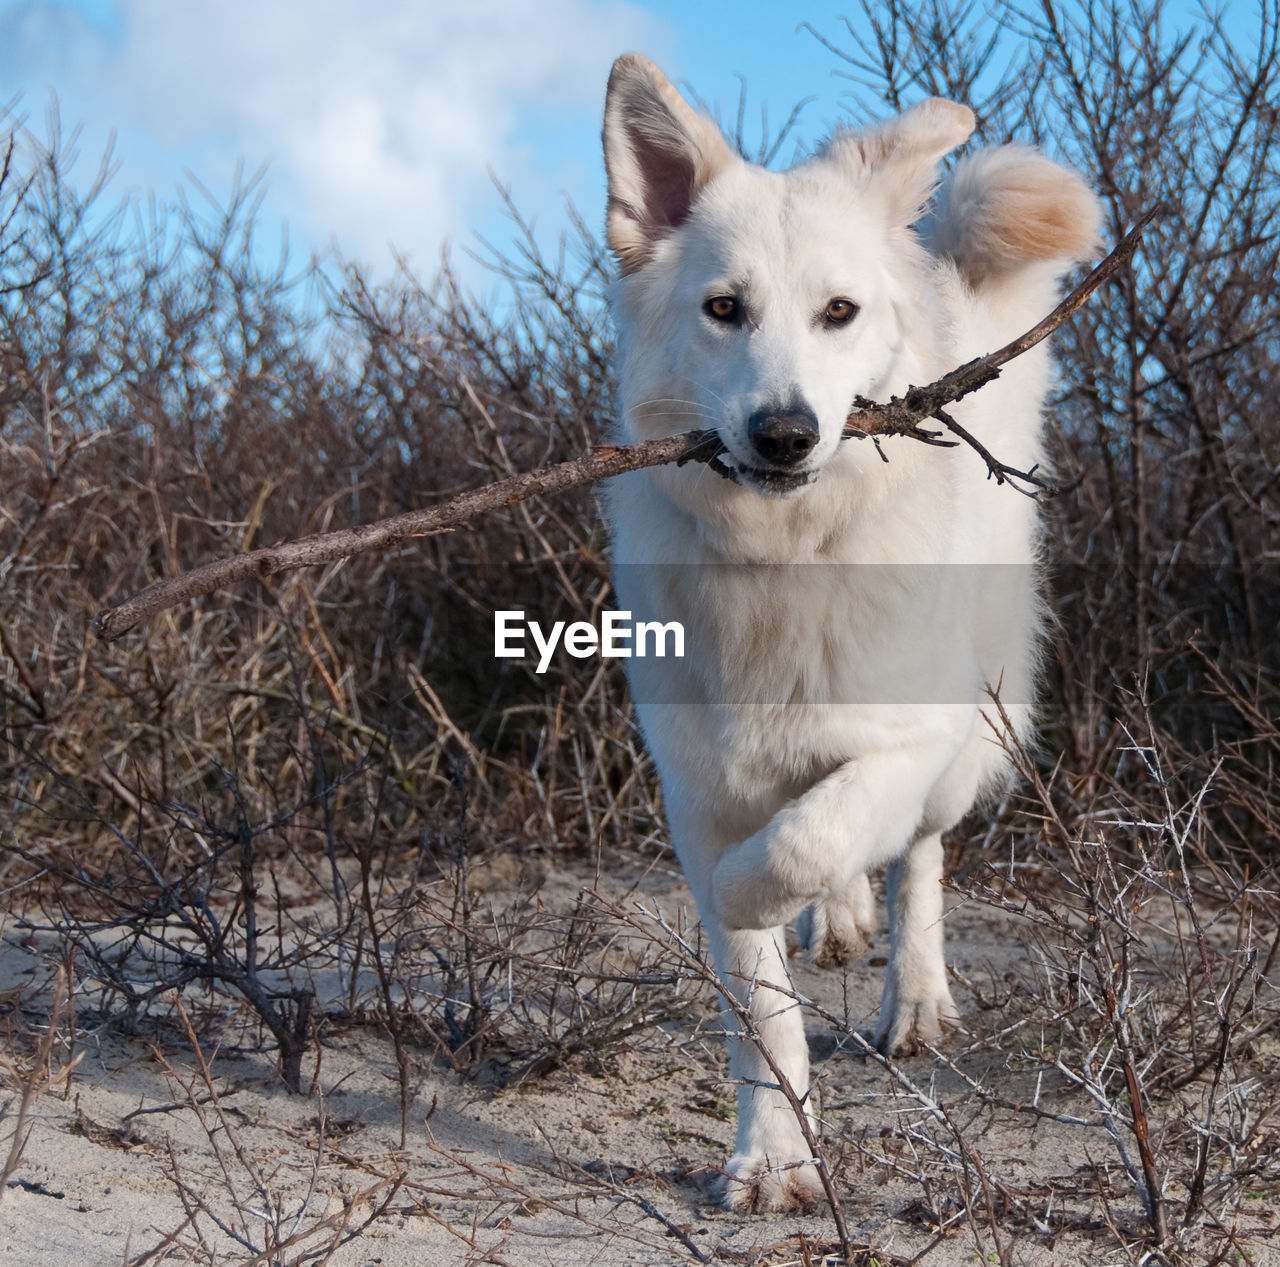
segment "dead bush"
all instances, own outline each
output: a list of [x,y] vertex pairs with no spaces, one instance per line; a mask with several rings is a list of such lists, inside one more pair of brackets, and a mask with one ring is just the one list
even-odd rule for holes
[[[170,1024],[175,995],[240,998],[239,1032],[274,1051],[298,1088],[332,1027],[372,1020],[390,1031],[398,1055],[402,1130],[425,1067],[510,1086],[578,1060],[607,1071],[609,1053],[685,1041],[705,1011],[704,977],[663,943],[594,904],[538,907],[535,877],[568,862],[662,857],[661,804],[617,671],[588,661],[555,662],[545,676],[488,655],[494,609],[523,607],[543,620],[589,619],[610,601],[607,554],[594,494],[525,504],[449,536],[191,604],[108,650],[87,641],[86,616],[118,595],[217,554],[392,513],[581,450],[604,434],[610,412],[604,254],[583,224],[551,255],[528,233],[501,259],[502,302],[483,305],[446,272],[431,281],[269,261],[251,182],[220,204],[200,193],[170,209],[111,204],[110,162],[86,189],[67,180],[68,143],[56,127],[41,141],[11,118],[0,142],[0,682],[0,882],[15,913],[56,963],[75,947],[77,1023]],[[941,1239],[963,1226],[977,1251],[1012,1262],[1014,1241],[1083,1236],[1131,1260],[1218,1261],[1249,1246],[1235,1230],[1274,1163],[1280,665],[1277,653],[1280,457],[1274,280],[1280,269],[1280,7],[1260,0],[1244,28],[1207,13],[1177,20],[1152,0],[1089,0],[1077,8],[888,2],[821,33],[862,117],[935,92],[974,104],[984,140],[1030,139],[1089,175],[1105,200],[1112,238],[1155,204],[1162,211],[1132,267],[1055,338],[1060,371],[1051,420],[1064,495],[1046,506],[1054,629],[1040,753],[1019,753],[1024,789],[950,838],[958,894],[1025,920],[1026,964],[1012,979],[971,980],[968,1044],[940,1056],[955,1084],[945,1096],[909,1071],[883,1070],[903,1109],[884,1137],[825,1118],[832,1181],[849,1202],[863,1172],[909,1179],[920,1195],[898,1217]],[[996,1116],[1057,1136],[1077,1166],[1070,1174],[1016,1175],[982,1146],[981,1131]],[[821,1014],[845,1051],[860,1051],[855,1018]],[[518,883],[493,888],[494,859],[508,859]]]

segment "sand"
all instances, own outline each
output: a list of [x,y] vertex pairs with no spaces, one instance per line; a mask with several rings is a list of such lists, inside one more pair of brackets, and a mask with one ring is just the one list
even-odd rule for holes
[[[199,1028],[209,1081],[173,1010],[128,1034],[81,1020],[72,1069],[64,1043],[52,1049],[53,1084],[31,1104],[29,1138],[0,1201],[0,1263],[37,1267],[77,1263],[321,1261],[337,1265],[482,1263],[579,1265],[671,1262],[808,1263],[839,1247],[830,1210],[807,1216],[730,1216],[713,1201],[718,1168],[733,1141],[733,1100],[712,992],[697,985],[684,1014],[514,1083],[510,1050],[457,1071],[417,1043],[403,1148],[396,1056],[385,1031],[356,1017],[331,1019],[304,1065],[304,1095],[284,1091],[270,1049],[245,1040],[255,1032],[231,1023],[235,1002],[189,988],[187,1008]],[[820,1016],[809,1018],[822,1115],[851,1242],[876,1249],[875,1262],[975,1263],[993,1252],[986,1195],[972,1162],[946,1155],[954,1141],[922,1105],[922,1098],[946,1104],[983,1166],[1004,1250],[1018,1264],[1126,1261],[1097,1203],[1094,1160],[1110,1178],[1111,1219],[1138,1227],[1138,1208],[1103,1131],[985,1110],[956,1071],[928,1054],[901,1064],[921,1094],[915,1098],[879,1064],[845,1048]],[[957,990],[970,1030],[948,1044],[957,1069],[1013,1099],[1034,1097],[1038,1080],[982,1037],[1001,1028],[1000,994],[1015,988],[1027,952],[1013,919],[988,907],[962,903],[947,915],[951,963],[973,991]],[[693,927],[688,893],[669,867],[604,880],[592,869],[560,866],[519,898],[534,910],[569,904],[587,887]],[[883,933],[863,960],[846,970],[822,971],[795,960],[795,988],[831,1013],[867,1030],[874,1023],[885,945]],[[11,934],[4,946],[4,996],[31,1040],[38,1037],[51,966]],[[522,879],[499,870],[476,888],[492,898]],[[3,1137],[11,1136],[18,1102],[11,1067]],[[976,1201],[973,1221],[956,1204],[965,1171]],[[1255,1262],[1273,1261],[1269,1238],[1261,1238]],[[259,1261],[272,1236],[285,1247]],[[1073,1103],[1060,1087],[1055,1104]]]

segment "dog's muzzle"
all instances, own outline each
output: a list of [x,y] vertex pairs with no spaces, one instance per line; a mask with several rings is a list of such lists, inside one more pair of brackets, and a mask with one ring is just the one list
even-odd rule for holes
[[759,466],[737,459],[737,479],[767,496],[786,496],[806,486],[816,478],[816,470],[798,470],[819,442],[819,428],[816,416],[806,405],[783,408],[766,408],[756,411],[747,421],[747,435],[753,454],[762,460]]

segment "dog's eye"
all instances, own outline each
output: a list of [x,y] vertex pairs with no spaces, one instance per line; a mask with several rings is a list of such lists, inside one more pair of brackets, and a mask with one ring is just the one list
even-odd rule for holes
[[738,302],[734,297],[721,295],[709,298],[704,305],[704,310],[713,320],[723,323],[731,323],[737,320],[739,312]]
[[843,325],[851,321],[858,311],[858,306],[846,298],[835,298],[830,301],[824,311],[824,318],[830,325]]

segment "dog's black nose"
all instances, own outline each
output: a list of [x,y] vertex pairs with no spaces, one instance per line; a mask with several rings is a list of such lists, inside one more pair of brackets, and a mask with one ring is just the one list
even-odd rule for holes
[[819,439],[819,428],[816,416],[806,408],[793,408],[785,413],[763,408],[748,419],[748,437],[755,452],[773,467],[786,467],[798,465],[817,444]]

